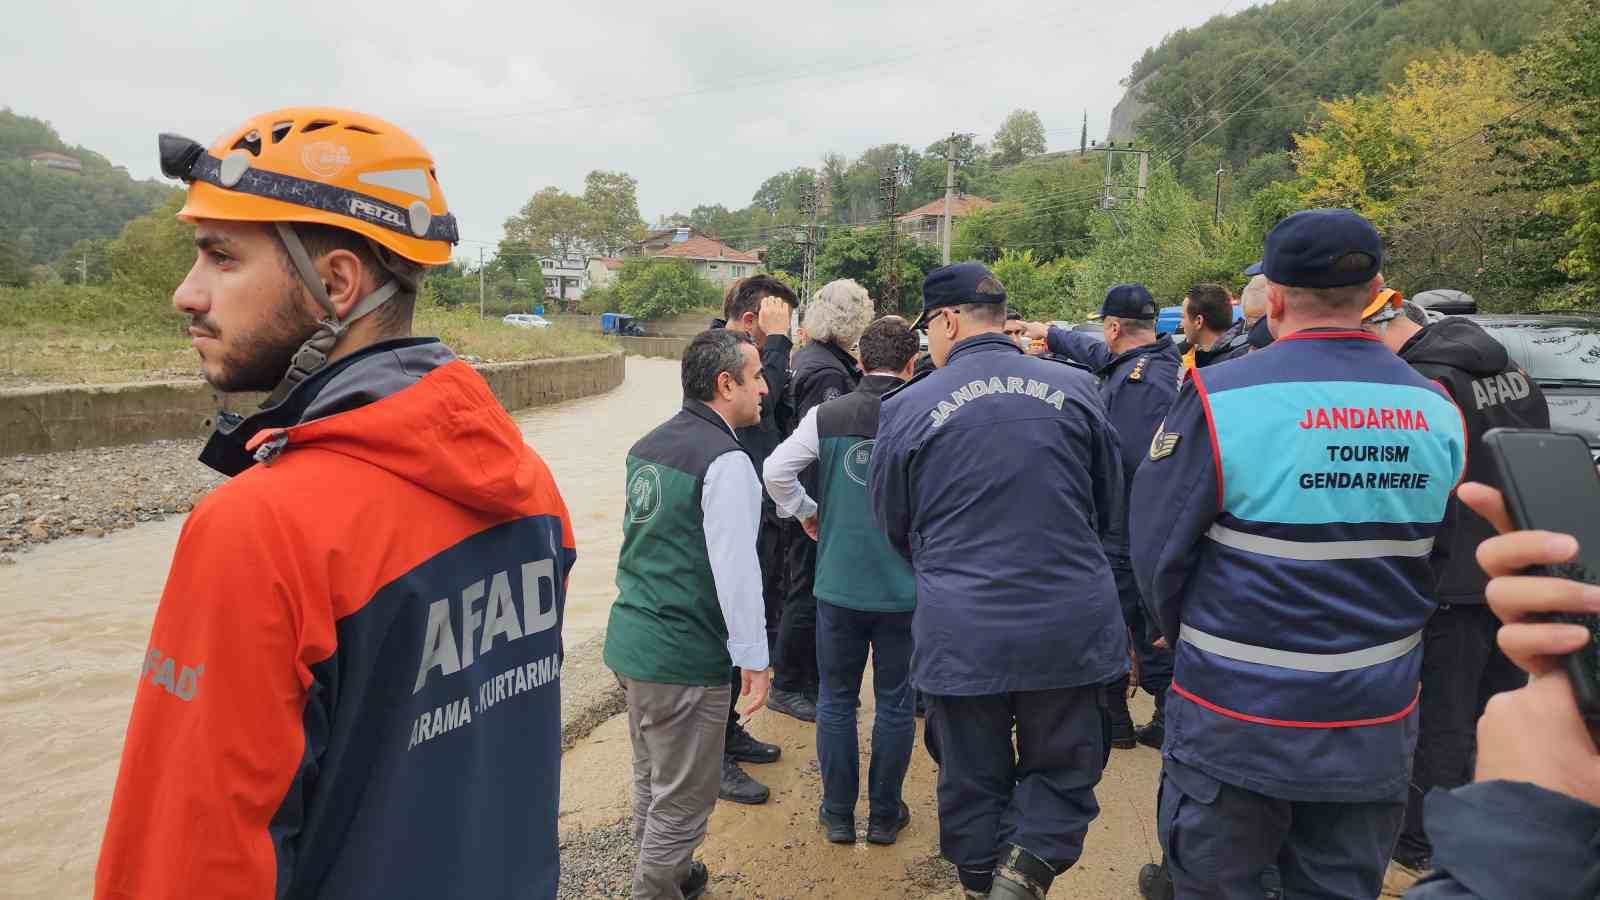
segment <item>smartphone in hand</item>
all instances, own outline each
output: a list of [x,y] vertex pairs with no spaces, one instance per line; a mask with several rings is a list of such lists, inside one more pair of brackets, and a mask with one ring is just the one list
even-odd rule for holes
[[[1496,428],[1484,434],[1484,444],[1496,462],[1502,477],[1502,488],[1513,523],[1519,528],[1571,534],[1579,542],[1578,558],[1559,566],[1543,566],[1536,574],[1600,584],[1600,479],[1586,442],[1579,435],[1537,430]],[[1545,620],[1584,625],[1591,633],[1590,643],[1567,657],[1567,670],[1582,714],[1591,722],[1600,723],[1600,614],[1550,613]]]

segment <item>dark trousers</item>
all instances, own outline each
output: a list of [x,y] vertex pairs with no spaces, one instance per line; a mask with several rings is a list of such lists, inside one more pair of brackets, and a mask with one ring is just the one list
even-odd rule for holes
[[[786,587],[784,577],[786,562],[783,551],[781,522],[774,512],[764,507],[757,538],[757,555],[762,574],[763,592],[769,651],[773,651],[776,645],[780,619]],[[731,741],[736,732],[739,720],[737,709],[742,687],[742,677],[739,668],[733,667],[731,674],[731,693],[726,738]]]
[[1389,855],[1404,816],[1404,798],[1397,795],[1392,801],[1360,803],[1298,802],[1273,798],[1217,781],[1186,767],[1176,772],[1170,760],[1164,767],[1158,806],[1158,832],[1179,900],[1224,900],[1262,896],[1263,872],[1275,862],[1280,872],[1284,896],[1309,900],[1343,900],[1378,897]]
[[1099,811],[1094,791],[1110,753],[1110,729],[1099,684],[1079,687],[978,696],[924,695],[927,709],[925,727],[928,750],[939,767],[937,793],[942,854],[956,866],[963,885],[972,890],[988,891],[993,871],[1006,845],[1017,845],[1043,860],[1059,874],[1080,858],[1087,830]]
[[1475,763],[1477,723],[1491,695],[1525,686],[1529,678],[1499,650],[1495,637],[1501,623],[1487,606],[1470,604],[1440,606],[1425,627],[1419,710],[1419,731],[1404,827],[1392,857],[1410,866],[1427,867],[1433,850],[1424,830],[1424,797],[1433,788],[1451,789],[1471,782]]
[[816,637],[817,604],[813,594],[816,546],[795,519],[785,519],[782,526],[786,573],[785,577],[786,593],[774,659],[775,672],[772,687],[777,690],[805,693],[815,693],[818,683]]
[[1154,641],[1161,637],[1159,625],[1146,611],[1136,579],[1128,561],[1112,559],[1112,567],[1124,620],[1130,630],[1132,643],[1139,666],[1140,686],[1155,699],[1157,711],[1161,710],[1167,690],[1172,680],[1173,658],[1171,649],[1154,647]]
[[830,813],[852,817],[859,793],[859,756],[856,714],[863,677],[870,649],[873,668],[873,685],[876,701],[868,777],[869,819],[892,824],[898,817],[903,785],[913,749],[915,729],[909,680],[912,612],[865,612],[817,601],[817,663],[821,681],[816,726],[817,751],[823,784],[823,807]]

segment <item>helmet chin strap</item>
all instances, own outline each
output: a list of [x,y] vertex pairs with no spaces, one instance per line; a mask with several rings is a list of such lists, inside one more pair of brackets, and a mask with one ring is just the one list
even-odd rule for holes
[[302,242],[291,223],[274,223],[279,237],[307,290],[322,308],[324,315],[314,333],[297,350],[285,375],[269,396],[261,408],[275,407],[300,383],[325,366],[333,349],[352,323],[377,309],[401,292],[415,293],[415,278],[405,277],[379,248],[374,248],[380,261],[393,277],[383,285],[361,299],[343,319],[339,317],[325,286]]

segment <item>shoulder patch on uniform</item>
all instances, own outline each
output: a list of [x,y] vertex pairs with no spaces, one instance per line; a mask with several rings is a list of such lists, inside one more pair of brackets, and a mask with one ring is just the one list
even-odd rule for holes
[[1166,432],[1164,421],[1153,436],[1149,452],[1149,459],[1153,461],[1167,457],[1173,453],[1181,438],[1179,433]]
[[1144,370],[1147,364],[1149,357],[1148,355],[1139,357],[1127,378],[1128,381],[1141,381],[1143,378]]

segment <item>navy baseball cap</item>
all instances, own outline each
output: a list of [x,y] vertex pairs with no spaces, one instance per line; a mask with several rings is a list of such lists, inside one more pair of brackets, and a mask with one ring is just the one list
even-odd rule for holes
[[1094,318],[1102,318],[1108,316],[1130,319],[1153,320],[1157,318],[1157,304],[1152,294],[1144,285],[1136,283],[1114,285],[1106,294],[1101,308]]
[[1283,286],[1309,288],[1333,288],[1367,283],[1380,273],[1384,258],[1382,239],[1372,224],[1353,211],[1345,209],[1319,209],[1298,212],[1279,222],[1266,237],[1262,271],[1272,282]]
[[1257,261],[1243,270],[1243,275],[1251,277],[1262,274],[1264,261]]
[[977,262],[964,262],[938,268],[928,274],[923,285],[923,311],[912,327],[918,330],[926,328],[930,313],[940,308],[965,304],[988,303],[1005,303],[1007,295],[1002,284],[987,267]]

